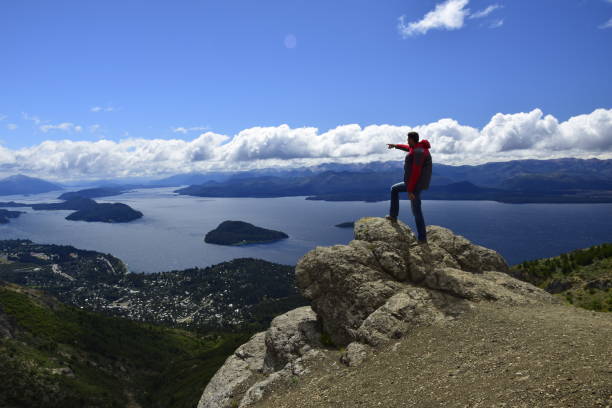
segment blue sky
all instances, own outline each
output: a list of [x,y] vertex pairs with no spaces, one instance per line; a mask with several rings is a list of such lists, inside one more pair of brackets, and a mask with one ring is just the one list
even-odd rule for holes
[[[21,1],[0,2],[0,39],[3,57],[0,66],[0,137],[7,174],[16,169],[8,164],[22,149],[38,147],[45,141],[119,141],[130,139],[193,141],[203,133],[210,133],[201,143],[229,144],[241,131],[258,127],[277,128],[285,123],[289,129],[317,128],[316,136],[345,125],[391,125],[399,128],[425,126],[447,118],[482,132],[496,114],[515,115],[539,110],[541,120],[550,114],[561,124],[573,117],[605,109],[603,134],[596,135],[597,140],[612,138],[607,123],[612,103],[612,0],[436,0],[216,1]],[[286,160],[299,158],[300,154],[283,152],[263,159]],[[232,155],[237,160],[262,159],[251,151]],[[274,136],[273,140],[297,143],[295,136]],[[308,150],[302,158],[323,157]],[[242,144],[238,151],[261,148]],[[451,131],[448,138],[460,138]]]

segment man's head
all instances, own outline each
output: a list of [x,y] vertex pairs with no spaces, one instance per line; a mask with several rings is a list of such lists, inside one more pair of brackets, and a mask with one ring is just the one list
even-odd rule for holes
[[416,132],[412,131],[407,134],[409,147],[410,146],[413,147],[419,142],[419,134]]

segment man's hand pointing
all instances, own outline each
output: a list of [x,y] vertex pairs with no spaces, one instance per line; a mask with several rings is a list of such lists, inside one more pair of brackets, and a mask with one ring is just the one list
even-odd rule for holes
[[387,144],[389,150],[390,149],[395,148],[395,144]]

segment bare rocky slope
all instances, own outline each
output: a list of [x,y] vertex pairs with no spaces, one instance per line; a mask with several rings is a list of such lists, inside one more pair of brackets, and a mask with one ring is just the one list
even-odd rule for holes
[[204,390],[197,408],[265,406],[275,407],[380,406],[593,406],[610,404],[612,377],[612,319],[609,314],[598,314],[559,304],[559,300],[533,285],[511,278],[505,260],[494,251],[476,245],[444,228],[428,226],[429,245],[419,245],[407,225],[378,218],[363,218],[355,224],[355,239],[348,244],[316,248],[300,259],[296,268],[296,281],[303,295],[311,301],[311,306],[295,309],[274,319],[269,329],[254,336],[229,357]]

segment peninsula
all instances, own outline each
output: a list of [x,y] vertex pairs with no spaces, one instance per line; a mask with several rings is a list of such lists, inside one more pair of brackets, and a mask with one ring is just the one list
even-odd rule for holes
[[[128,222],[142,217],[143,213],[133,209],[128,205],[121,203],[99,203],[89,198],[77,196],[62,202],[56,203],[47,203],[27,204],[11,202],[5,203],[7,207],[17,207],[30,206],[34,211],[47,210],[75,210],[75,212],[70,214],[65,218],[68,220],[80,220],[92,222],[100,222],[113,223]],[[17,217],[21,212],[10,211],[4,216],[13,218]]]

